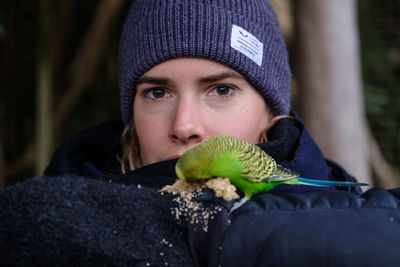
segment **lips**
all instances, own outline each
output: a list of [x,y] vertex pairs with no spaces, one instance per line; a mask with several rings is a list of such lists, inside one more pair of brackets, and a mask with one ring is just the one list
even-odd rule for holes
[[171,160],[176,159],[181,157],[181,155],[177,154],[175,155],[173,155],[166,158],[165,160]]

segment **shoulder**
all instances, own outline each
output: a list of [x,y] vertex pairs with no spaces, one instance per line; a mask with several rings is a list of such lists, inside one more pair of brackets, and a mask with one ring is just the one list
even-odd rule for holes
[[[342,181],[357,182],[357,179],[348,173],[346,170],[336,163],[330,160],[326,160],[326,163],[328,167],[329,175],[329,180]],[[358,186],[355,187],[353,186],[349,187],[338,187],[337,189],[357,194],[361,194],[362,192],[361,188]]]
[[82,131],[64,141],[55,151],[48,166],[45,171],[45,175],[62,175],[67,174],[82,175],[82,165],[88,162],[96,163],[96,167],[103,169],[105,165],[115,165],[117,153],[118,155],[120,148],[119,143],[124,126],[122,121],[112,121],[93,126]]

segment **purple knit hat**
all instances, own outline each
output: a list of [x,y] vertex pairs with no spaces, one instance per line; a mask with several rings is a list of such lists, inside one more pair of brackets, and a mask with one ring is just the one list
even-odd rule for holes
[[153,66],[166,60],[179,57],[195,57],[209,59],[223,64],[237,71],[242,75],[264,96],[265,100],[275,115],[288,114],[290,109],[290,96],[291,76],[286,45],[275,14],[271,6],[264,0],[135,0],[130,9],[122,31],[119,50],[119,76],[120,98],[122,117],[125,124],[131,122],[133,115],[133,102],[138,78]]

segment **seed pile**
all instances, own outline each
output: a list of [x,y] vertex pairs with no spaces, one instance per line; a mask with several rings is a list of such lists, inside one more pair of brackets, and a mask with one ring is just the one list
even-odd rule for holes
[[218,178],[211,179],[207,180],[206,184],[207,188],[208,188],[214,191],[217,197],[219,197],[223,198],[227,202],[240,198],[238,194],[236,192],[236,187],[230,183],[230,180],[225,178],[218,177]]
[[217,197],[222,197],[224,200],[229,201],[239,198],[239,195],[235,192],[236,188],[230,183],[229,179],[221,178],[216,178],[214,179],[210,179],[206,181],[189,183],[182,180],[178,180],[172,185],[167,185],[160,190],[161,193],[167,192],[172,194],[175,196],[173,200],[177,203],[177,207],[171,209],[171,214],[173,214],[177,220],[183,219],[189,223],[201,226],[204,232],[208,232],[208,221],[214,219],[214,215],[223,209],[219,205],[207,206],[203,205],[201,202],[193,201],[193,198],[199,196],[202,190],[208,188],[214,191]]

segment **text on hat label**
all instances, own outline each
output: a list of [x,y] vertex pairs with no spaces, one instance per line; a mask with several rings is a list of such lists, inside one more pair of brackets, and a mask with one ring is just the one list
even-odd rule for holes
[[245,55],[253,61],[260,66],[262,65],[263,53],[263,44],[253,35],[241,27],[236,25],[232,25],[231,43],[231,47]]

